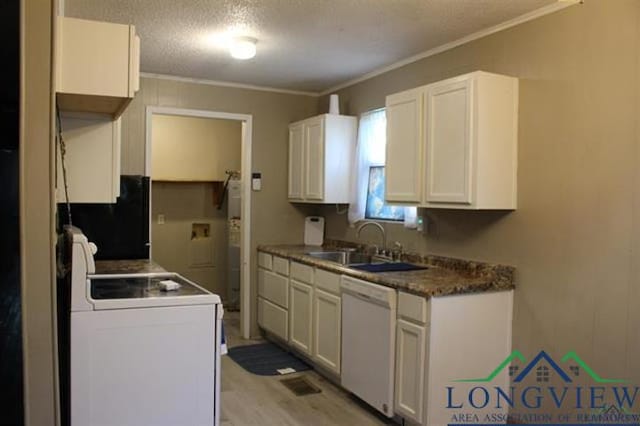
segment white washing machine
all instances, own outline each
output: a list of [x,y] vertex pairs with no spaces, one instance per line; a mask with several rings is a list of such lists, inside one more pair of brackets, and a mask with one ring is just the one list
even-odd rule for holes
[[[72,239],[70,370],[71,426],[173,426],[177,425],[204,426],[218,425],[220,414],[220,360],[222,307],[220,297],[175,273],[152,274],[96,275],[92,247],[79,229],[70,227],[67,231]],[[161,281],[171,281],[180,287],[170,291],[161,290]]]

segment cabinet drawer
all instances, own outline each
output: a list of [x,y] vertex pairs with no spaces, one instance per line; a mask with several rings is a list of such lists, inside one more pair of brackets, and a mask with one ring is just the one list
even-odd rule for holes
[[273,256],[273,270],[277,273],[285,276],[289,276],[289,260],[281,257],[275,256]]
[[273,256],[269,254],[261,252],[258,252],[258,265],[263,268],[270,270],[272,270],[273,266]]
[[318,288],[334,294],[340,294],[340,275],[316,268],[314,277],[315,283],[316,288]]
[[313,267],[295,262],[291,262],[291,270],[290,274],[291,278],[295,279],[295,280],[309,284],[313,284],[314,273],[314,269]]
[[273,272],[261,269],[258,270],[258,295],[284,308],[288,308],[288,279]]
[[262,298],[258,298],[258,324],[264,329],[276,335],[284,340],[288,340],[288,315],[286,310]]
[[[121,119],[113,121],[109,117],[76,115],[71,113],[63,113],[61,116],[62,126],[65,130],[67,179],[68,183],[69,201],[73,203],[115,203],[120,194],[120,160],[121,138]],[[61,162],[58,158],[57,202],[65,202],[64,182]]]
[[429,321],[429,304],[426,298],[402,292],[399,292],[398,299],[398,316],[410,320],[423,324],[427,324]]

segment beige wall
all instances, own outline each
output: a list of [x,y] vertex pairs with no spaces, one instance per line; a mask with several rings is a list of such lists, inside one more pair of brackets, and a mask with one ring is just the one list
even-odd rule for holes
[[[142,78],[141,89],[122,117],[122,174],[143,174],[145,158],[145,107],[150,106],[162,106],[246,114],[253,116],[252,170],[262,173],[263,181],[262,191],[252,193],[251,244],[252,254],[259,243],[300,243],[303,239],[303,221],[308,209],[294,206],[287,201],[287,167],[288,123],[315,115],[317,107],[317,99],[313,97],[225,87],[148,78]],[[256,311],[256,261],[254,256],[251,267],[252,304],[251,313],[252,334],[257,334]]]
[[[557,356],[574,349],[602,376],[627,378],[640,383],[640,228],[640,196],[638,120],[639,85],[638,80],[640,2],[636,0],[592,0],[403,67],[339,91],[343,109],[351,115],[382,106],[388,94],[478,69],[520,77],[519,164],[519,209],[512,213],[433,210],[426,212],[429,230],[423,235],[396,225],[386,225],[390,242],[401,241],[410,250],[509,264],[517,267],[517,287],[515,300],[514,347],[529,355],[543,348]],[[323,213],[327,218],[328,236],[355,240],[355,232],[347,226],[346,217],[336,215],[334,207],[326,206]],[[377,234],[367,233],[365,238],[377,242]]]
[[21,48],[20,162],[21,286],[23,339],[25,424],[31,426],[57,424],[56,392],[57,388],[56,374],[55,309],[55,269],[54,254],[55,236],[54,219],[52,111],[53,107],[51,70],[52,48],[52,11],[55,4],[49,0],[22,1]]
[[[226,301],[227,291],[226,279],[227,273],[227,258],[228,242],[226,201],[221,210],[217,209],[213,199],[213,184],[200,182],[179,183],[171,182],[152,182],[152,258],[168,270],[180,273],[219,295]],[[206,224],[210,226],[210,239],[191,240],[192,224]],[[212,263],[207,265],[198,263],[198,253],[204,253],[207,258],[210,249]],[[160,213],[165,216],[165,224],[159,224],[157,220]]]
[[225,170],[231,170],[240,171],[241,161],[240,155],[241,151],[242,126],[241,121],[206,118],[154,114],[152,118],[152,152],[151,175],[153,180],[185,181],[222,181],[226,179]]

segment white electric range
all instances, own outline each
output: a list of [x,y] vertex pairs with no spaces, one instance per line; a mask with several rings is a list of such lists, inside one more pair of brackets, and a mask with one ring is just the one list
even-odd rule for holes
[[[220,370],[222,305],[219,297],[175,273],[107,275],[95,275],[94,248],[78,228],[68,227],[66,231],[72,242],[70,366],[71,426],[173,426],[177,425],[204,426],[218,425],[220,416]],[[171,291],[162,290],[160,282],[167,280],[179,284],[179,288]]]

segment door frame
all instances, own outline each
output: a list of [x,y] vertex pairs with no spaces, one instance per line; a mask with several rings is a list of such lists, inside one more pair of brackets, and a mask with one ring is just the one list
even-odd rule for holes
[[[242,189],[241,208],[242,219],[241,224],[241,282],[240,287],[241,333],[244,339],[250,339],[251,319],[251,231],[250,227],[251,219],[251,170],[252,158],[251,154],[252,142],[252,115],[171,107],[147,106],[146,111],[145,134],[145,176],[151,177],[151,163],[152,119],[153,115],[169,115],[191,117],[233,120],[240,121],[242,125],[241,158],[241,185]],[[152,191],[149,191],[150,218],[149,223],[149,238],[151,243],[152,212],[151,205]],[[150,257],[153,246],[150,246]]]

